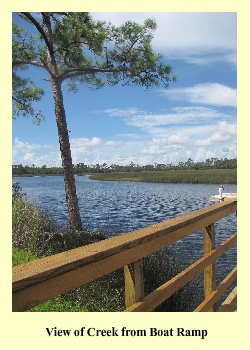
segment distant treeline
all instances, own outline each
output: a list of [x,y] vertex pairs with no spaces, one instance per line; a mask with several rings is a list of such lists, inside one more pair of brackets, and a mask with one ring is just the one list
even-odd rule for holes
[[[179,170],[196,170],[219,169],[237,169],[237,159],[226,159],[210,158],[205,161],[201,162],[195,162],[190,158],[185,162],[180,162],[176,165],[171,164],[162,164],[156,163],[153,165],[138,165],[132,162],[128,165],[123,165],[111,164],[109,167],[106,163],[93,165],[87,165],[83,163],[79,163],[74,166],[74,172],[76,175],[87,174],[103,173],[122,172],[131,172],[154,171]],[[48,167],[44,165],[40,167],[35,166],[34,164],[31,166],[19,164],[20,165],[12,165],[12,176],[25,176],[58,175],[63,175],[63,167]]]

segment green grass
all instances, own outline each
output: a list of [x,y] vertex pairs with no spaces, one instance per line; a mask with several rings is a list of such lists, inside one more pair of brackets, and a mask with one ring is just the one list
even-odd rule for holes
[[49,300],[26,311],[27,312],[89,312],[86,308],[79,305],[75,305],[74,303],[66,301],[61,297],[60,296],[53,299]]
[[30,262],[30,261],[38,259],[38,257],[36,254],[29,251],[24,250],[17,248],[12,248],[12,266],[16,266],[22,264]]
[[188,183],[211,184],[237,184],[237,169],[210,169],[208,170],[180,170],[158,171],[133,172],[129,172],[123,173],[124,172],[114,173],[100,173],[89,176],[93,180],[118,181],[130,181],[143,182],[166,183]]

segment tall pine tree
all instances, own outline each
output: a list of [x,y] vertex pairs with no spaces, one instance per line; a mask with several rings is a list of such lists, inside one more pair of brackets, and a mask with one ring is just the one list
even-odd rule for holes
[[[13,55],[12,59],[13,75],[13,117],[31,115],[38,124],[44,117],[41,111],[34,111],[33,101],[39,101],[44,93],[41,87],[35,86],[29,78],[24,78],[21,72],[31,66],[46,70],[52,90],[62,163],[64,174],[65,188],[69,222],[69,229],[82,230],[82,224],[78,205],[68,131],[62,91],[62,82],[67,81],[69,90],[77,91],[78,84],[82,83],[91,88],[99,88],[106,84],[113,85],[120,83],[124,85],[136,84],[147,88],[161,85],[168,87],[170,81],[177,80],[172,74],[172,67],[163,63],[161,55],[154,52],[151,43],[156,26],[156,22],[152,19],[148,19],[141,25],[129,21],[118,27],[106,22],[94,20],[89,13],[55,12],[44,12],[38,13],[22,12],[18,14],[24,22],[24,27],[17,23],[13,23]],[[33,30],[29,32],[26,28],[25,22],[33,26]]]

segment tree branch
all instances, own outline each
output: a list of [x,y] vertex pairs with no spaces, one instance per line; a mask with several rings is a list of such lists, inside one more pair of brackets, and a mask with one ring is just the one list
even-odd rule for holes
[[32,65],[47,69],[47,68],[44,64],[37,61],[23,60],[15,60],[17,61],[12,61],[12,66],[14,67],[19,66],[24,64],[28,65]]
[[40,25],[33,17],[29,12],[20,12],[24,15],[33,23],[42,36],[51,55],[53,55],[53,50],[47,37],[46,34],[43,29]]
[[67,79],[79,76],[84,74],[103,73],[121,72],[125,70],[123,69],[117,69],[97,68],[81,68],[77,69],[71,69],[66,71],[62,74],[60,76],[60,80],[63,81]]

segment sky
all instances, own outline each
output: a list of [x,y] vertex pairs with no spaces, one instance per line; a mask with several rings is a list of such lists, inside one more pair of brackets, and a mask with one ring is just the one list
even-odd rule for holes
[[[145,91],[144,87],[126,86],[105,87],[93,91],[82,85],[77,93],[68,92],[66,86],[63,86],[64,100],[68,125],[73,163],[84,163],[88,165],[103,164],[112,164],[127,165],[132,162],[139,165],[153,164],[176,164],[187,161],[190,157],[195,162],[204,161],[208,158],[237,158],[237,14],[233,12],[171,12],[143,12],[97,12],[92,14],[93,18],[109,21],[117,26],[128,20],[135,21],[142,24],[146,18],[154,17],[158,24],[152,44],[155,51],[164,54],[163,62],[173,66],[173,74],[178,77],[178,81],[171,83],[167,90],[155,87]],[[12,122],[12,164],[32,165],[61,166],[61,158],[51,89],[42,69],[30,69],[30,76],[35,83],[43,87],[45,94],[36,107],[44,112],[46,119],[37,127],[30,118],[18,118]]]

